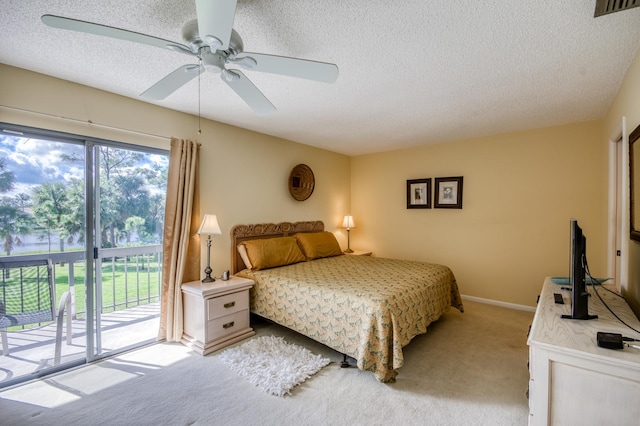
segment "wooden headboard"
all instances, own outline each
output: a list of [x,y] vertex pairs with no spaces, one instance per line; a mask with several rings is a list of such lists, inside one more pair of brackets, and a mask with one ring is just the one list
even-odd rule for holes
[[231,273],[233,274],[246,268],[244,263],[237,250],[237,245],[244,241],[256,239],[261,239],[287,236],[303,232],[319,232],[324,230],[324,225],[322,221],[305,221],[303,222],[290,222],[254,224],[244,225],[236,225],[231,230]]

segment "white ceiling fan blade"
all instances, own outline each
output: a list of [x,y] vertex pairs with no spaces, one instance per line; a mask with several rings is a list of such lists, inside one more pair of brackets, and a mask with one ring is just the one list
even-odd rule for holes
[[[283,75],[330,83],[336,82],[339,72],[338,67],[334,64],[294,58],[246,52],[238,55],[235,59],[229,61],[246,69]],[[249,58],[255,60],[255,66],[252,66],[252,62]]]
[[177,69],[156,83],[140,95],[143,98],[150,100],[160,100],[164,99],[204,71],[204,67],[199,65],[189,64],[190,65],[185,65]]
[[154,37],[139,33],[98,24],[69,18],[45,14],[41,18],[42,22],[51,27],[108,37],[140,43],[191,55],[196,55],[186,46],[175,42]]
[[243,73],[238,70],[223,70],[221,74],[222,80],[230,86],[252,109],[256,113],[260,115],[265,115],[274,112],[276,109],[266,97],[262,93]]
[[210,46],[212,51],[221,50],[226,50],[229,46],[229,42],[233,25],[236,8],[237,0],[196,0],[196,5],[198,25],[198,31],[201,39]]

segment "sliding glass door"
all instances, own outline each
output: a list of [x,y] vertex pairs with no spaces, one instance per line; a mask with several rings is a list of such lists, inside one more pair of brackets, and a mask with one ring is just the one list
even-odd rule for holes
[[[92,360],[155,340],[158,331],[161,276],[161,250],[168,157],[166,151],[3,124],[0,134],[0,238],[3,244],[0,256],[0,331],[3,353],[0,357],[0,387]],[[35,318],[33,311],[44,312]]]
[[[95,272],[95,313],[96,333],[94,353],[98,356],[156,340],[159,326],[162,236],[168,160],[166,155],[151,154],[120,147],[100,145],[88,145],[96,172],[92,175],[94,190],[87,198],[93,196],[94,238],[93,268]],[[122,332],[125,324],[127,332]]]

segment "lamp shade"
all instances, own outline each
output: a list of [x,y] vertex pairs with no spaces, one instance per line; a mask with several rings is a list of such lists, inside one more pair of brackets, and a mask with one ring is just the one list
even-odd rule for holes
[[356,226],[352,216],[350,215],[346,215],[348,216],[344,216],[344,218],[342,226],[344,228],[350,229],[351,228],[355,228]]
[[222,234],[218,223],[216,215],[210,214],[205,214],[201,225],[198,231],[198,234],[205,235],[220,235]]

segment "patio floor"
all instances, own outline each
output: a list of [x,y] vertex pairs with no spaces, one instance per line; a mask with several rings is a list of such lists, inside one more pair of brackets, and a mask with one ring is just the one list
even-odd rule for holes
[[[10,353],[6,356],[2,356],[0,347],[0,383],[39,371],[54,366],[55,339],[56,323],[35,329],[21,332],[7,332],[7,337]],[[160,303],[152,303],[146,305],[102,314],[102,353],[123,349],[140,343],[154,341],[158,334]],[[73,341],[69,346],[66,342],[66,325],[63,326],[61,365],[73,361],[85,358],[86,354],[86,322],[82,320],[73,320],[72,325]]]

